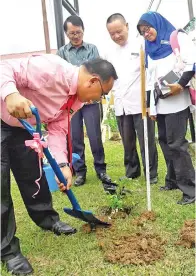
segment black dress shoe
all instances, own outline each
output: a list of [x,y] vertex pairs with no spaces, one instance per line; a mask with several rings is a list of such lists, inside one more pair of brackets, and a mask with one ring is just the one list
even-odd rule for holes
[[33,273],[33,269],[31,265],[27,259],[20,253],[18,255],[13,258],[9,260],[5,261],[6,265],[7,271],[14,275],[27,275],[31,273]]
[[115,194],[118,186],[116,183],[109,182],[111,183],[106,183],[102,182],[103,187],[106,193],[107,192],[111,194]]
[[160,191],[166,191],[179,189],[176,187],[162,186],[160,187]]
[[73,228],[67,224],[63,222],[59,221],[57,222],[56,222],[53,226],[51,230],[57,235],[59,235],[63,234],[68,235],[76,233],[78,231],[74,228]]
[[111,178],[104,172],[105,173],[101,173],[97,174],[97,176],[103,183],[110,184],[111,182]]
[[179,202],[178,200],[177,204],[184,205],[191,204],[195,202],[195,197],[190,197],[186,196],[188,197],[183,197]]
[[75,186],[80,186],[85,184],[86,178],[85,176],[77,176],[77,177],[74,183]]

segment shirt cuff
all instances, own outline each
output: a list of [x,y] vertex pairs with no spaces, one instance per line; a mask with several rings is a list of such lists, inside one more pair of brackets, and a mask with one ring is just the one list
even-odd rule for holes
[[179,81],[178,80],[178,84],[180,84],[184,89],[186,86],[194,75],[196,73],[193,71],[186,71],[188,72],[184,72],[181,77]]
[[55,154],[54,153],[54,157],[56,161],[58,164],[61,163],[68,163],[68,159],[65,153],[63,152],[59,152]]
[[5,98],[9,95],[10,95],[14,93],[19,93],[14,83],[9,83],[4,86],[6,87],[3,87],[0,89],[1,95],[2,100],[5,101]]

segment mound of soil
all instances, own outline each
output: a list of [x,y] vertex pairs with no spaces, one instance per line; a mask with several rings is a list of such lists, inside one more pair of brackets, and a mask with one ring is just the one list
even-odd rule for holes
[[104,256],[106,260],[112,263],[119,263],[127,265],[131,264],[140,265],[149,264],[154,262],[164,257],[165,251],[163,245],[167,242],[162,240],[159,236],[152,235],[152,234],[141,233],[137,233],[129,236],[123,236],[118,238],[114,238],[107,243],[107,241],[104,243],[102,239],[99,243],[100,248],[104,251]]
[[133,220],[133,224],[137,225],[138,226],[143,226],[145,222],[150,220],[151,221],[157,220],[156,219],[156,214],[154,212],[150,211],[146,211],[142,213],[137,219]]
[[179,241],[176,242],[176,245],[180,245],[185,247],[188,248],[194,248],[195,246],[195,220],[193,219],[194,220],[189,220],[185,221],[183,226],[180,232],[180,237]]
[[[99,216],[99,220],[106,221],[113,224],[108,228],[102,228],[101,226],[97,226],[93,228],[88,224],[83,225],[82,228],[83,232],[88,233],[95,231],[98,242],[99,247],[103,250],[105,260],[114,263],[120,263],[126,265],[132,264],[137,265],[141,265],[150,264],[158,260],[163,258],[165,253],[164,245],[166,241],[161,239],[158,235],[144,232],[144,230],[131,235],[125,235],[119,236],[119,233],[117,233],[114,219],[119,218],[123,218],[129,214],[131,210],[122,210],[112,214],[112,209],[106,208],[102,208],[102,215],[104,212],[105,216]],[[154,221],[156,218],[155,213],[151,212],[143,212],[138,218],[133,221],[137,226],[143,226],[144,223],[148,221]]]

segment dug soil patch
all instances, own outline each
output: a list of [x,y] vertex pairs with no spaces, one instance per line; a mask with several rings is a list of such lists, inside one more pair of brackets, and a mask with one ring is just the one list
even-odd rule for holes
[[143,226],[145,222],[150,221],[155,221],[156,219],[156,214],[154,212],[150,211],[146,211],[142,213],[139,218],[138,218],[133,221],[133,225],[134,224],[138,226]]
[[104,251],[104,256],[106,260],[112,263],[119,263],[127,265],[132,264],[139,265],[150,264],[158,260],[163,258],[165,253],[164,246],[163,246],[166,242],[162,240],[159,236],[151,235],[153,234],[149,234],[142,232],[144,233],[138,233],[128,236],[123,236],[116,238],[111,239],[113,240],[103,242],[102,239],[99,243],[100,248]]
[[189,220],[185,221],[183,226],[180,232],[180,238],[176,243],[176,245],[180,245],[185,247],[187,248],[191,248],[195,247],[195,220],[193,219],[194,220]]
[[[108,210],[104,209],[104,213],[109,215],[110,220],[107,220],[107,216],[98,217],[102,220],[110,222],[112,227],[106,228],[97,227],[93,229],[87,224],[83,225],[83,232],[88,233],[94,231],[96,235],[100,249],[104,252],[104,259],[112,263],[118,263],[122,264],[127,265],[131,264],[138,265],[150,264],[158,260],[163,258],[165,253],[164,244],[167,242],[157,235],[152,233],[146,233],[143,229],[143,227],[147,221],[154,221],[156,217],[155,213],[151,212],[145,212],[141,214],[138,218],[133,220],[132,222],[136,227],[140,227],[141,232],[136,231],[136,233],[130,235],[126,234],[120,236],[120,233],[117,232],[115,225],[117,222],[116,218],[125,218],[122,211],[115,213],[113,218],[109,208]],[[125,217],[129,214],[129,210],[124,211]]]

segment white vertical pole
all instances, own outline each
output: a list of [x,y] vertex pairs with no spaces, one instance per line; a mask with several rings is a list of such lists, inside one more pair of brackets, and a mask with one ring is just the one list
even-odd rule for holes
[[148,130],[147,123],[147,119],[146,115],[143,119],[144,127],[144,132],[145,148],[145,155],[146,171],[146,179],[147,195],[147,207],[148,211],[151,211],[151,192],[150,181],[149,164],[149,155],[148,138]]
[[145,69],[145,57],[143,47],[141,44],[140,55],[140,64],[141,82],[141,103],[142,115],[144,127],[144,131],[145,149],[145,154],[146,172],[146,178],[147,196],[147,210],[150,211],[151,211],[151,191],[150,182],[149,163],[149,157],[148,138],[148,129],[147,124],[146,105],[146,91],[145,84],[146,80],[145,75],[146,74]]

